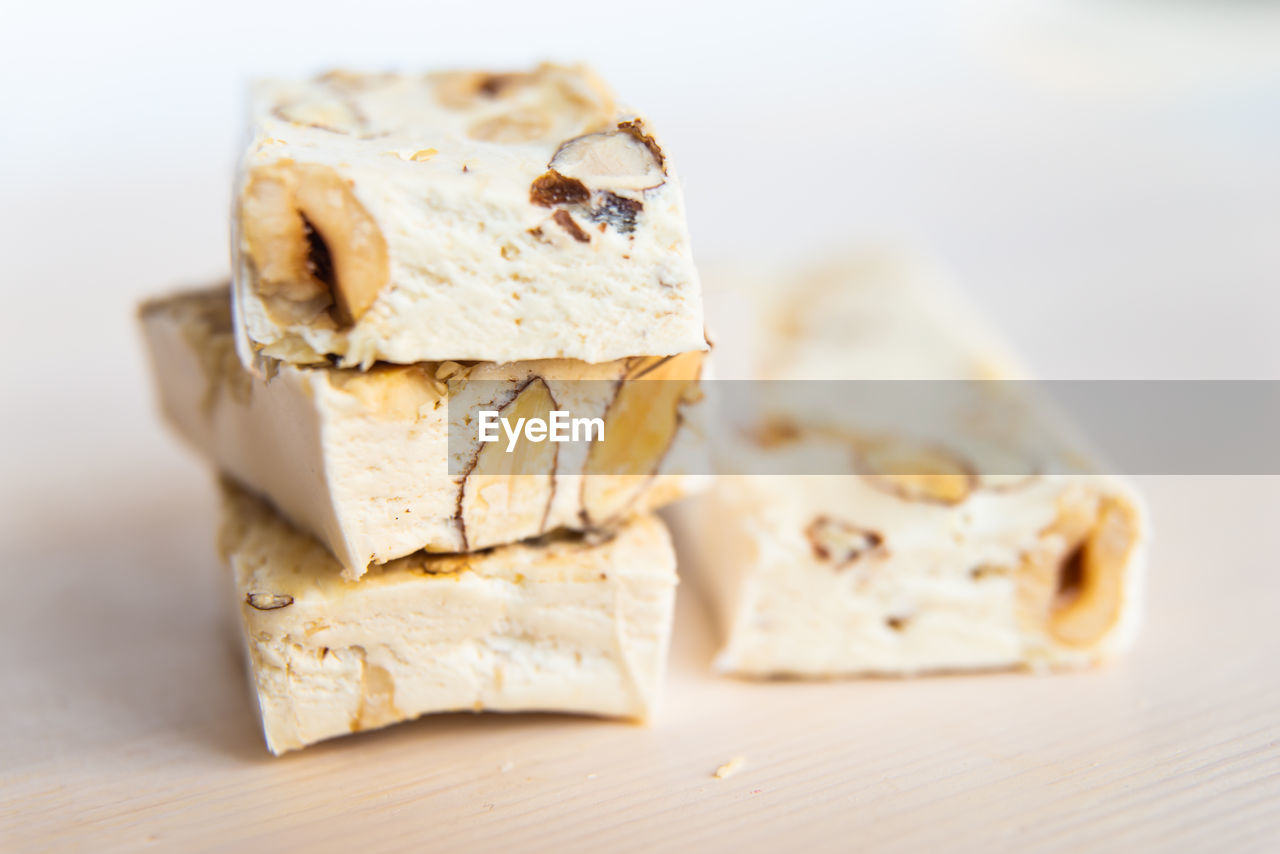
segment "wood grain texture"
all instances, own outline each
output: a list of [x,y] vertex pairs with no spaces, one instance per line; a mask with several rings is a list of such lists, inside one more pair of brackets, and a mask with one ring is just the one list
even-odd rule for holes
[[[650,727],[554,716],[447,715],[343,739],[274,760],[263,747],[212,551],[213,493],[205,477],[145,420],[148,408],[139,401],[140,417],[116,438],[122,453],[107,458],[85,451],[53,475],[4,493],[2,638],[0,732],[0,850],[361,850],[776,850],[780,848],[891,850],[1089,849],[1274,850],[1280,843],[1280,628],[1274,612],[1280,599],[1280,478],[1146,478],[1156,528],[1146,633],[1134,655],[1098,672],[1051,677],[1019,675],[814,683],[751,683],[708,675],[714,637],[693,581],[683,584],[664,714]],[[716,768],[741,755],[746,765],[726,779],[713,778]]]

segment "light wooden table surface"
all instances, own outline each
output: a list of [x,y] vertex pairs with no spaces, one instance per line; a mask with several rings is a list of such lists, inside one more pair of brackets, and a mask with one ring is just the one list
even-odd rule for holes
[[[225,607],[223,581],[212,554],[212,489],[203,474],[148,422],[130,420],[131,437],[114,436],[120,456],[97,454],[91,442],[69,447],[52,476],[5,483],[0,679],[0,850],[391,850],[778,850],[1083,849],[1276,850],[1280,843],[1280,478],[1143,478],[1157,525],[1147,629],[1134,655],[1104,671],[1053,677],[1017,675],[817,683],[748,683],[707,674],[714,639],[694,583],[682,585],[665,712],[651,727],[554,716],[447,715],[346,738],[273,760],[264,749]],[[746,763],[728,779],[713,778],[714,769],[738,756]]]

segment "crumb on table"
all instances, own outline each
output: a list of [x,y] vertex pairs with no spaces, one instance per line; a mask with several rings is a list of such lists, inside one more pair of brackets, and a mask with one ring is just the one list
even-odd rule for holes
[[717,779],[726,779],[740,770],[746,763],[745,757],[738,756],[731,759],[717,768],[712,775]]

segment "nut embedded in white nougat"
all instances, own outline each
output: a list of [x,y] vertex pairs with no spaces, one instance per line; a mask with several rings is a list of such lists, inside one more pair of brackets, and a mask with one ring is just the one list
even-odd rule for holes
[[[1147,535],[1146,514],[1139,496],[1123,479],[1079,470],[1078,441],[1024,384],[972,382],[933,386],[919,381],[1016,379],[1024,374],[999,340],[921,264],[877,252],[797,276],[780,275],[745,287],[739,278],[728,280],[735,294],[754,293],[761,375],[782,382],[764,384],[776,394],[761,405],[762,420],[735,447],[731,470],[679,520],[694,555],[693,575],[708,589],[724,634],[717,667],[750,676],[906,675],[931,672],[1086,666],[1129,648],[1139,628]],[[963,408],[941,414],[948,429],[930,437],[928,422],[866,406],[885,387],[940,400]],[[815,381],[870,380],[855,414],[845,402],[826,410],[814,396]],[[1035,450],[1034,465],[1004,471],[984,464],[1011,450]],[[814,460],[833,463],[814,476]]]
[[[270,363],[269,379],[256,378],[240,366],[231,340],[228,289],[222,287],[151,301],[140,311],[163,410],[180,434],[219,469],[269,498],[286,517],[321,540],[337,558],[348,578],[359,578],[367,568],[417,551],[468,552],[539,535],[552,530],[602,527],[681,498],[706,483],[704,404],[696,400],[703,352],[592,364],[569,360],[465,364],[452,361],[361,370]],[[473,404],[491,401],[502,417],[546,416],[549,407],[603,421],[604,441],[533,445],[532,456],[504,453],[505,442],[480,444],[475,430],[464,423]]]
[[342,581],[332,558],[316,541],[293,528],[260,500],[224,481],[219,548],[231,571],[267,746],[276,755],[325,739],[445,711],[549,711],[645,720],[652,715],[659,700],[672,623],[676,581],[674,556],[666,530],[654,516],[636,516],[601,543],[566,535],[502,547],[477,555],[412,555],[373,570],[357,584]]
[[336,355],[343,366],[447,360],[507,361],[556,358],[601,362],[637,355],[669,355],[706,348],[699,280],[691,258],[681,182],[647,120],[620,104],[592,71],[546,64],[520,73],[452,72],[418,75],[335,72],[304,81],[271,80],[253,88],[250,141],[237,177],[232,244],[239,356],[254,369],[262,355],[292,363],[316,363]]

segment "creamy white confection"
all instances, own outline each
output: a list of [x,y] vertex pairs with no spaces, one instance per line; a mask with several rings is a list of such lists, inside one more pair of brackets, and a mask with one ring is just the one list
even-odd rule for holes
[[572,536],[552,537],[472,555],[413,555],[375,569],[358,583],[343,582],[331,556],[312,538],[291,527],[264,502],[225,482],[219,548],[229,566],[268,749],[277,755],[328,738],[408,720],[428,713],[467,710],[564,712],[644,720],[658,704],[672,622],[676,581],[674,556],[665,527],[653,516],[634,517],[603,542]]
[[[269,498],[286,517],[321,540],[337,558],[348,578],[358,578],[368,567],[424,549],[433,552],[469,552],[555,530],[603,527],[682,497],[706,483],[705,427],[698,383],[702,352],[592,364],[570,360],[464,364],[454,362],[375,367],[368,371],[272,363],[266,380],[245,371],[234,354],[226,287],[151,301],[140,312],[164,412],[180,434],[222,471]],[[525,444],[508,456],[505,439],[481,446],[466,420],[484,403],[503,414],[546,417],[551,408],[602,421],[605,441]]]
[[[1037,457],[1044,470],[986,472],[939,436],[919,435],[916,424],[893,424],[872,410],[849,414],[772,406],[738,450],[735,471],[813,471],[813,460],[836,461],[823,475],[743,474],[723,476],[684,518],[697,576],[709,591],[725,635],[716,665],[723,671],[756,676],[894,675],[1019,667],[1048,668],[1089,665],[1130,646],[1139,625],[1147,524],[1140,498],[1118,477],[1070,473],[1077,452],[1065,429],[1056,437],[1059,458]],[[777,380],[822,379],[976,380],[1022,376],[1022,370],[964,304],[920,265],[892,255],[858,256],[802,276],[777,275],[773,287],[746,288],[756,299],[761,375]],[[975,420],[964,435],[947,437],[997,449],[1025,424],[1020,419]],[[1019,396],[1021,385],[972,386],[971,411],[980,413],[987,396]],[[781,398],[796,384],[776,383]],[[1043,451],[1044,434],[1031,443]]]
[[699,280],[691,259],[681,183],[646,118],[616,102],[607,87],[585,68],[545,65],[523,73],[450,72],[423,75],[331,73],[310,80],[261,82],[251,92],[251,138],[237,176],[232,245],[239,353],[248,367],[264,355],[296,363],[314,363],[333,353],[345,365],[454,359],[496,361],[561,358],[599,362],[637,355],[668,355],[706,348]]

